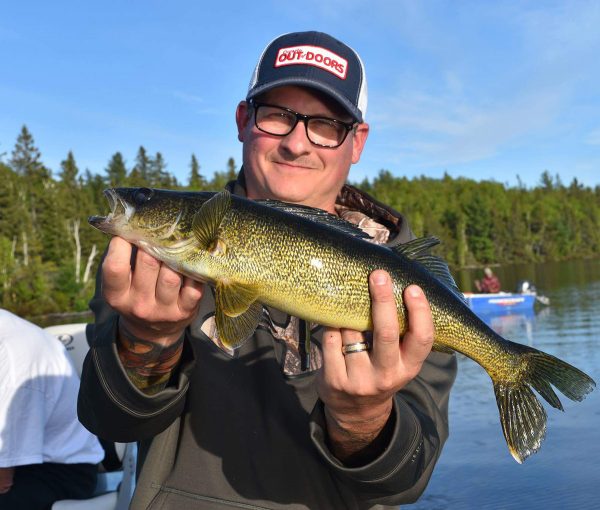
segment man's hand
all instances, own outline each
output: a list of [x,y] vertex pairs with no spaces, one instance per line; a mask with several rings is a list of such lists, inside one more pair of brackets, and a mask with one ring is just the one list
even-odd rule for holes
[[119,237],[113,237],[102,266],[102,293],[108,304],[119,313],[119,335],[117,344],[120,359],[131,381],[142,391],[152,394],[164,388],[181,356],[183,345],[179,340],[184,330],[196,316],[204,285],[182,276],[141,250],[137,251],[133,268],[131,262],[133,246]]
[[182,276],[141,250],[137,251],[134,268],[131,267],[132,245],[121,238],[115,236],[110,243],[107,255],[102,266],[102,294],[110,306],[120,314],[120,321],[132,335],[167,346],[178,338],[195,317],[202,294],[203,284]]
[[369,287],[371,292],[373,328],[372,350],[346,354],[342,354],[342,346],[363,341],[363,336],[359,331],[327,329],[323,337],[323,366],[319,374],[317,390],[321,399],[324,403],[329,437],[333,452],[342,461],[357,453],[365,450],[379,434],[388,420],[391,412],[393,395],[417,375],[433,344],[434,330],[430,307],[420,287],[412,285],[405,289],[403,297],[408,313],[408,328],[403,338],[399,340],[399,328],[396,305],[390,276],[386,272],[379,270],[370,275]]

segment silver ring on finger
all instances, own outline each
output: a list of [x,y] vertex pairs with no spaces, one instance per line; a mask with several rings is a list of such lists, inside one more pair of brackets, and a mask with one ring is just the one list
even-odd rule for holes
[[342,353],[345,357],[345,355],[359,352],[368,351],[371,349],[371,344],[367,340],[362,342],[358,342],[342,346]]

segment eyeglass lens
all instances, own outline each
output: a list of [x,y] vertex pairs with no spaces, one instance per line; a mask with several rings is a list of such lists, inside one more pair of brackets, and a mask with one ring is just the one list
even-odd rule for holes
[[288,135],[294,128],[299,120],[304,121],[308,139],[314,144],[327,147],[337,147],[344,141],[348,133],[348,129],[344,123],[338,122],[332,119],[317,117],[311,117],[307,118],[286,109],[280,107],[265,105],[256,105],[256,126],[261,130],[272,135],[283,136]]

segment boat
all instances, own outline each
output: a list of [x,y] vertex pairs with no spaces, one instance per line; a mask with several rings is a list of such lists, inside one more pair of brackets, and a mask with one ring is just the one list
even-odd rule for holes
[[498,293],[464,293],[468,306],[476,313],[506,313],[533,310],[537,296],[535,293],[518,293],[500,292]]
[[535,292],[530,291],[521,293],[500,292],[496,293],[463,293],[469,307],[477,314],[499,314],[533,312],[536,302],[547,307],[550,303],[549,297],[539,295]]
[[481,293],[476,293],[466,292],[464,295],[468,305],[476,314],[480,315],[522,313],[533,313],[534,307],[536,303],[547,306],[551,303],[548,297],[538,294],[534,284],[526,280],[522,280],[517,285],[515,292]]

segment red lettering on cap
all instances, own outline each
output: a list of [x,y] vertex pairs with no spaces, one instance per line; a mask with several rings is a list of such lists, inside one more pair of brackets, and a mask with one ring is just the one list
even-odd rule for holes
[[341,79],[346,79],[348,60],[325,48],[307,45],[298,46],[279,49],[275,59],[274,67],[280,67],[290,65],[311,65],[327,71]]

